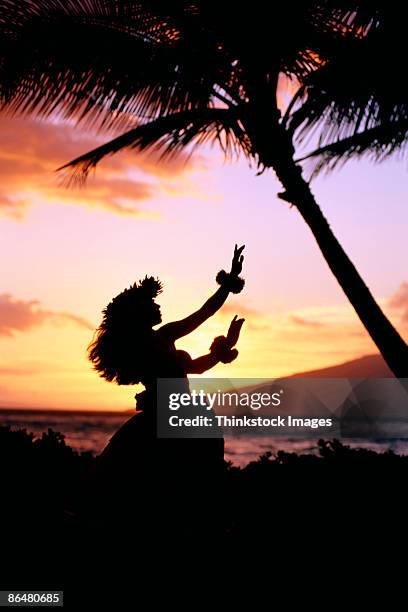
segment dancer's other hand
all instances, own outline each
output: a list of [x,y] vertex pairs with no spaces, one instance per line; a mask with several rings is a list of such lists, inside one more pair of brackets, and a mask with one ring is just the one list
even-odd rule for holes
[[245,320],[244,318],[238,319],[238,315],[235,315],[229,327],[227,335],[227,339],[230,346],[231,347],[235,346],[239,338],[240,332],[243,324]]

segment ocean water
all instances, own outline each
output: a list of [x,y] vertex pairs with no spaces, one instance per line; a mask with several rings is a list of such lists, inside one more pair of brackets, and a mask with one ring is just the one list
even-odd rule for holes
[[[38,436],[50,428],[63,434],[68,445],[79,451],[90,451],[95,454],[101,451],[114,433],[127,419],[131,417],[133,413],[82,413],[55,411],[24,411],[0,409],[0,425],[9,426],[13,429],[20,429],[24,428]],[[225,436],[225,459],[236,465],[243,466],[267,452],[275,453],[280,450],[299,453],[318,453],[317,439],[299,439],[279,438],[271,436]],[[369,448],[379,452],[390,450],[402,455],[408,454],[408,439],[368,440],[344,439],[343,442],[353,447]]]

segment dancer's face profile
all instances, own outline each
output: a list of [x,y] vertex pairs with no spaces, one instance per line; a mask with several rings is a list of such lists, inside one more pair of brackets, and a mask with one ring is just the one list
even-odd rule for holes
[[162,322],[162,318],[160,305],[154,302],[152,304],[152,326],[154,326]]

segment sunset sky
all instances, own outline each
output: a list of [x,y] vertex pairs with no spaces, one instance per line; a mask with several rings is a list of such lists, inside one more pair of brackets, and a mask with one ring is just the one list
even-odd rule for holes
[[[375,352],[375,348],[328,269],[311,234],[297,212],[275,196],[280,187],[271,171],[260,176],[242,160],[225,163],[219,150],[201,149],[191,158],[163,164],[156,159],[127,151],[104,162],[83,188],[65,188],[54,169],[108,138],[59,121],[45,123],[28,119],[0,118],[2,138],[0,149],[0,209],[2,270],[0,289],[0,405],[14,407],[109,409],[132,409],[135,388],[119,387],[97,378],[86,358],[86,350],[105,304],[128,285],[147,274],[159,275],[166,287],[160,299],[164,322],[185,316],[198,307],[216,289],[215,274],[230,265],[234,242],[246,245],[244,269],[246,291],[232,298],[216,317],[177,345],[197,356],[206,352],[214,336],[225,332],[234,313],[247,318],[239,345],[240,356],[234,363],[217,367],[210,373],[222,377],[274,377],[333,364]],[[406,339],[408,335],[407,167],[405,163],[394,161],[381,165],[358,162],[313,182],[313,190],[335,233],[383,308]]]

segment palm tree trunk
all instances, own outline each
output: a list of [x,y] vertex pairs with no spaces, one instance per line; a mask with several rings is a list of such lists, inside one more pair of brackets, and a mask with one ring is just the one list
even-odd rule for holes
[[295,206],[311,230],[328,265],[387,364],[396,377],[403,378],[408,378],[408,346],[382,311],[352,262],[347,255],[332,231],[313,195],[308,184],[302,176],[302,168],[295,163],[292,155],[284,155],[290,152],[290,147],[283,147],[280,151],[279,160],[275,159],[273,167],[286,192],[278,196]]

